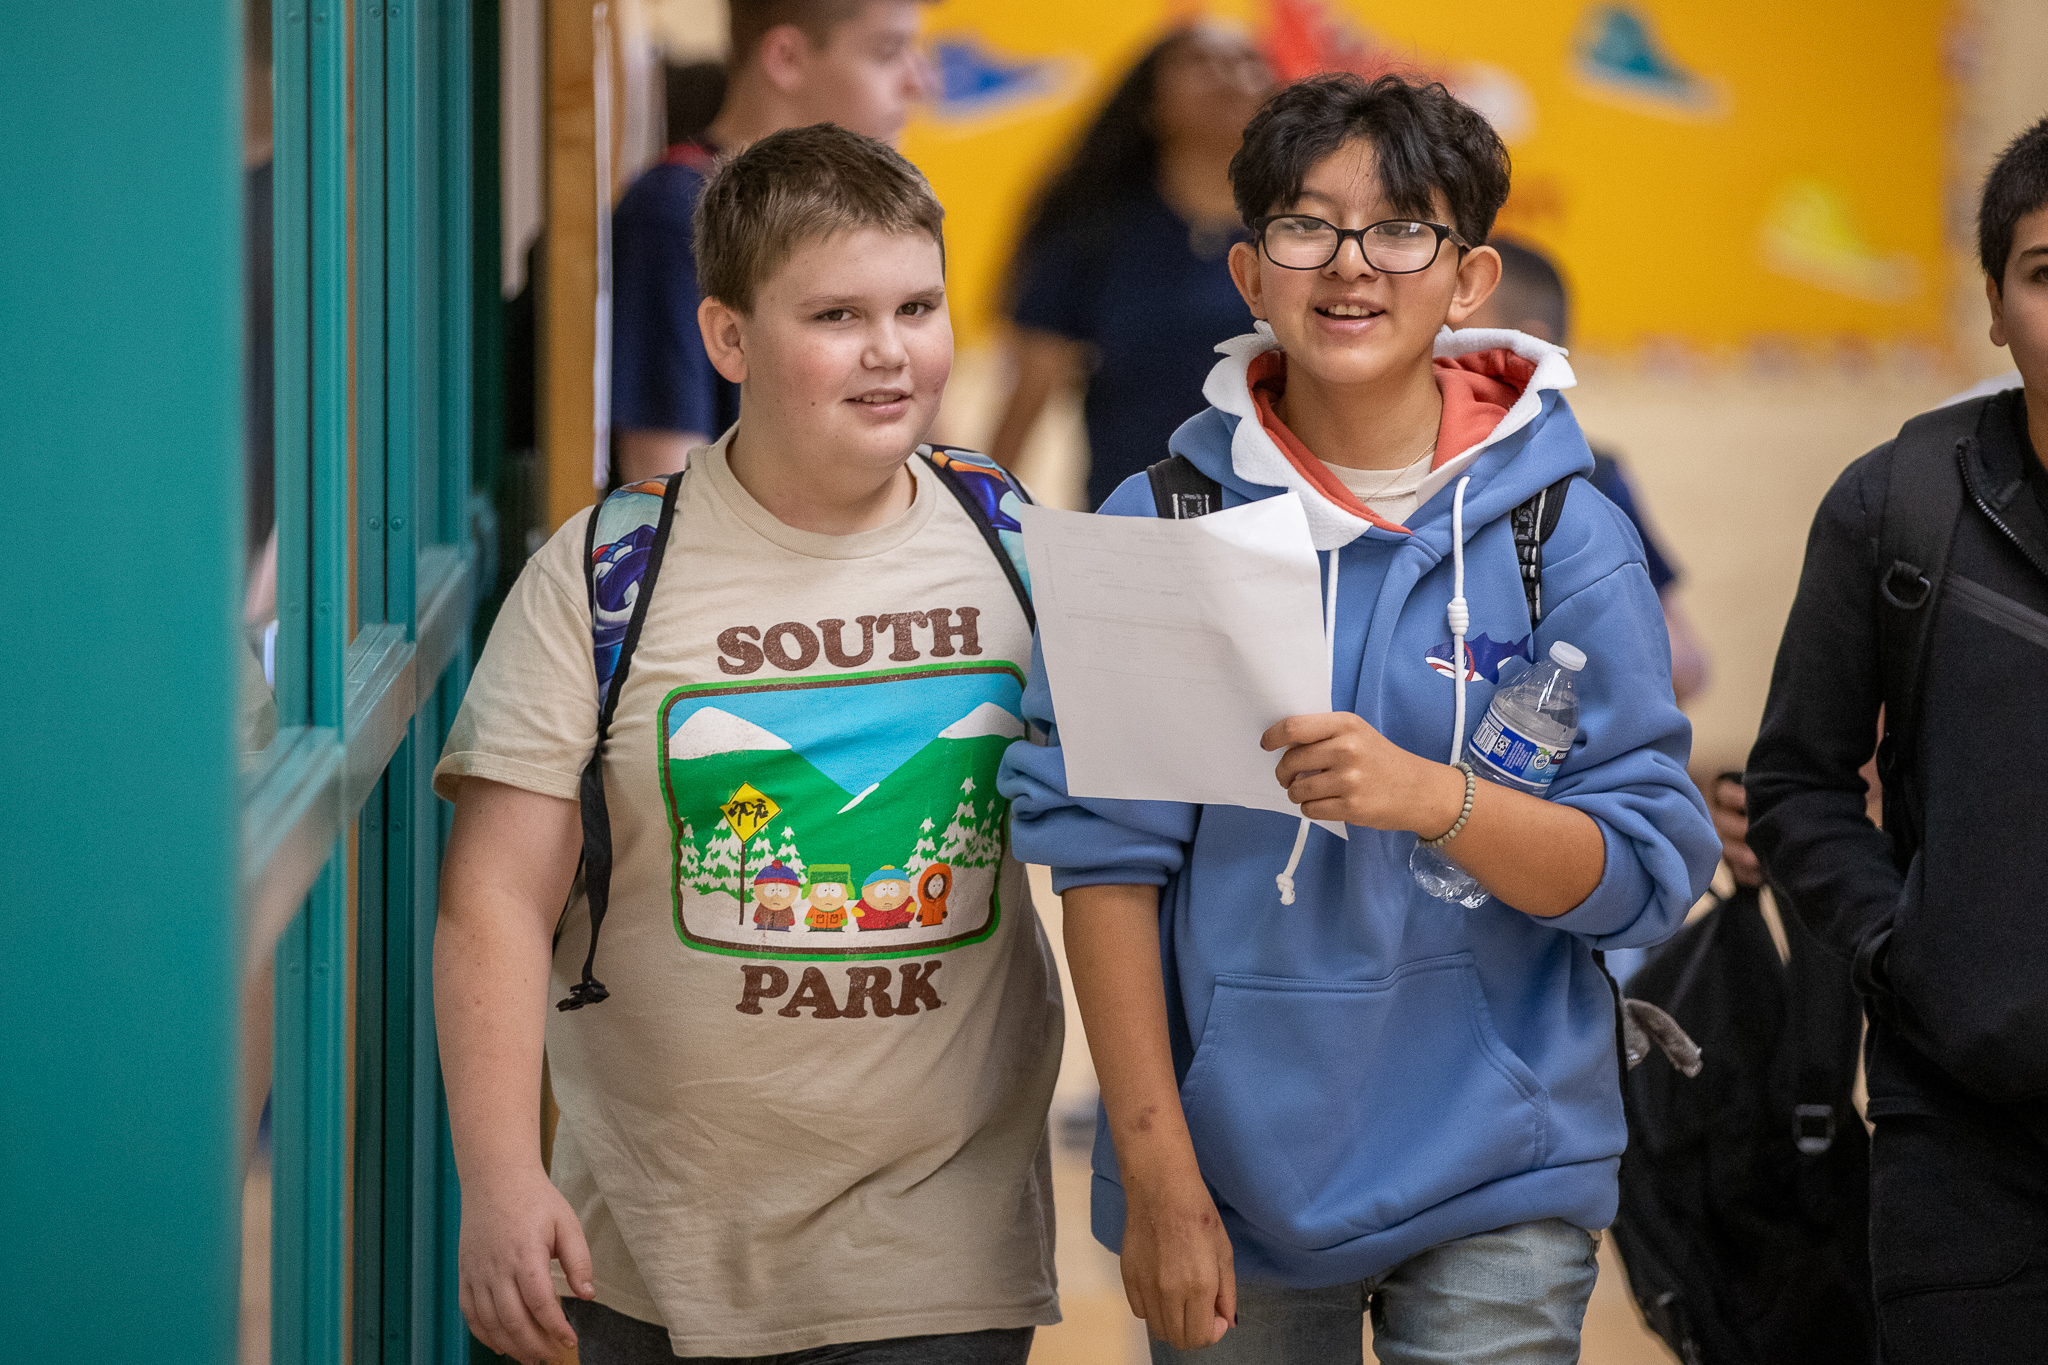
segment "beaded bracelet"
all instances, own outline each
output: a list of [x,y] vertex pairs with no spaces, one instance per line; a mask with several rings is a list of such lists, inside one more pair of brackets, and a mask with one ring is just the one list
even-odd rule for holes
[[1461,761],[1453,765],[1465,774],[1465,791],[1461,811],[1456,821],[1443,835],[1433,839],[1420,840],[1423,845],[1432,849],[1440,849],[1461,832],[1471,813],[1476,787],[1476,773],[1469,764]]

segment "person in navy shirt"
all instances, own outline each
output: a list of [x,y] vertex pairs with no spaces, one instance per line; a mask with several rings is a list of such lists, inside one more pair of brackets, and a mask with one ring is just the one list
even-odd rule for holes
[[719,436],[738,415],[738,388],[718,375],[708,359],[698,326],[699,292],[693,254],[693,213],[705,178],[721,151],[734,151],[781,128],[828,122],[893,142],[930,81],[915,40],[921,17],[921,0],[866,0],[850,8],[843,0],[730,0],[730,76],[725,98],[701,140],[678,144],[630,186],[614,211],[612,230],[612,363],[611,406],[616,482],[631,482],[681,470],[689,449]]
[[1203,409],[1202,382],[1215,362],[1214,345],[1249,329],[1250,315],[1230,279],[1225,256],[1242,235],[1226,172],[1243,127],[1273,84],[1261,55],[1236,34],[1207,24],[1179,29],[1151,48],[1123,79],[1063,165],[1052,175],[1029,216],[1012,264],[1010,317],[1015,325],[1016,380],[989,453],[1013,467],[1048,398],[1065,384],[1082,382],[1089,451],[1088,506],[1093,509],[1126,477],[1163,458],[1172,430]]

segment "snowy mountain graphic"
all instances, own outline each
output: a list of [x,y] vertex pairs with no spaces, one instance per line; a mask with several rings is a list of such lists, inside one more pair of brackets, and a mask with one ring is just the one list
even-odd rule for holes
[[752,722],[715,707],[707,706],[694,712],[671,737],[667,753],[671,760],[686,760],[741,750],[791,749],[789,743]]
[[996,736],[1008,739],[1022,738],[1025,733],[1025,726],[1019,717],[992,703],[984,702],[958,721],[941,731],[938,737],[944,739],[968,739],[983,736]]

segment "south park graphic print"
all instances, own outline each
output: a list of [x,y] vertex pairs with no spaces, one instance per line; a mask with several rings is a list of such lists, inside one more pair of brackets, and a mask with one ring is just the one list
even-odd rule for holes
[[976,662],[745,684],[709,684],[675,689],[664,699],[659,720],[661,776],[671,835],[674,923],[682,943],[699,950],[758,959],[854,959],[925,955],[985,939],[1000,921],[999,872],[1007,844],[1008,803],[997,794],[996,778],[1003,751],[1026,732],[1020,709],[1024,676],[1014,664]]

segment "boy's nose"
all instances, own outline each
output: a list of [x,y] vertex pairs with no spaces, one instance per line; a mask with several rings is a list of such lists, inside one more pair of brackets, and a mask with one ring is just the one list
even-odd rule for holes
[[908,363],[908,353],[897,328],[890,322],[871,331],[864,361],[868,368],[881,369],[899,369]]
[[1340,244],[1339,250],[1326,269],[1345,279],[1370,276],[1378,273],[1364,254],[1360,243],[1356,237],[1344,239]]

